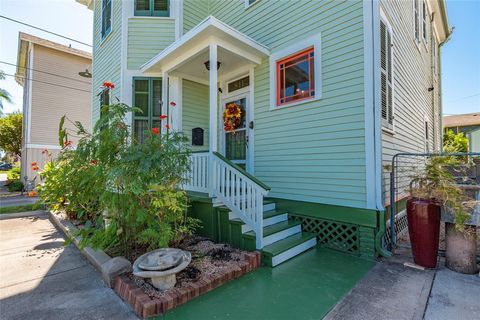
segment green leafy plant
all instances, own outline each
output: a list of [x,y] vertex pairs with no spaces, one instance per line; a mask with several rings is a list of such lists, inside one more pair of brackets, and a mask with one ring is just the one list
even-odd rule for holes
[[19,158],[21,154],[22,136],[22,126],[23,118],[21,113],[16,112],[4,116],[0,118],[0,149],[4,150],[6,153],[14,158]]
[[137,108],[132,108],[124,104],[119,103],[102,107],[101,116],[90,135],[80,123],[74,123],[77,130],[74,134],[80,139],[74,149],[69,138],[72,134],[64,126],[68,118],[61,118],[59,130],[59,141],[63,149],[57,160],[49,162],[41,173],[43,184],[39,188],[41,199],[52,208],[66,211],[70,217],[84,221],[84,227],[79,231],[82,239],[80,245],[111,250],[129,256],[138,248],[155,249],[173,244],[185,235],[190,234],[198,224],[197,220],[187,217],[187,195],[180,187],[189,168],[189,150],[186,143],[186,138],[180,133],[159,134],[159,127],[147,132],[143,144],[132,143],[133,137],[130,127],[123,122],[128,112],[138,112]]
[[424,170],[417,174],[412,176],[412,184],[411,193],[412,197],[417,198],[431,200],[437,203],[445,210],[452,213],[454,217],[455,228],[461,232],[465,232],[465,223],[470,217],[473,202],[467,196],[465,192],[456,185],[456,181],[451,171],[451,167],[460,164],[460,161],[452,157],[445,157],[437,156],[428,158]]
[[443,137],[443,146],[444,152],[451,153],[469,152],[468,151],[468,138],[464,136],[463,132],[456,134],[451,129],[447,129]]
[[13,167],[12,169],[7,172],[7,179],[10,180],[20,180],[21,176],[21,171],[20,167]]
[[19,180],[12,180],[7,186],[9,192],[18,192],[23,190],[24,184]]

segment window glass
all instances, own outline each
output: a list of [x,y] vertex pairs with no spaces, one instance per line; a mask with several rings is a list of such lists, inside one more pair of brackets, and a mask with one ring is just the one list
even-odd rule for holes
[[160,80],[154,80],[152,81],[153,87],[152,97],[153,115],[155,117],[157,117],[161,115],[161,103],[162,85],[162,81]]
[[133,127],[134,137],[138,143],[142,143],[145,138],[145,132],[150,130],[153,128],[161,128],[162,124],[159,116],[161,115],[162,95],[162,80],[157,78],[134,78],[133,85],[134,92],[133,93],[133,105],[143,111],[141,112],[136,112],[133,121]]
[[169,0],[135,0],[135,13],[134,11],[135,16],[158,16],[169,17]]
[[233,81],[229,83],[228,84],[228,92],[232,92],[249,86],[249,76],[247,76],[238,80]]
[[154,6],[154,11],[168,11],[168,0],[153,0]]
[[112,6],[111,8],[112,3],[111,0],[103,0],[102,3],[102,38],[103,38],[110,33],[111,29],[111,16]]
[[149,11],[150,9],[150,0],[136,0],[135,5],[135,9],[141,11]]
[[288,58],[281,60],[277,62],[277,84],[278,88],[277,93],[277,105],[285,104],[293,101],[313,98],[315,94],[314,90],[315,86],[314,81],[314,49],[312,48]]
[[136,79],[135,84],[134,107],[141,109],[141,112],[136,112],[136,115],[148,117],[149,109],[149,81],[147,80],[137,80]]

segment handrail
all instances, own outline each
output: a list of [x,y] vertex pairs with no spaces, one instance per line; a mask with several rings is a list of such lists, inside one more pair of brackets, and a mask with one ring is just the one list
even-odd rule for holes
[[203,152],[190,154],[191,164],[191,169],[187,176],[184,188],[191,191],[207,192],[211,196],[217,199],[217,203],[221,203],[227,207],[234,216],[242,220],[249,228],[255,232],[256,238],[256,248],[261,250],[263,241],[263,199],[267,195],[270,188],[240,167],[216,152]]
[[213,152],[213,154],[228,164],[236,169],[255,183],[267,191],[270,191],[271,189],[270,187],[258,179],[236,164],[219,153],[217,152]]

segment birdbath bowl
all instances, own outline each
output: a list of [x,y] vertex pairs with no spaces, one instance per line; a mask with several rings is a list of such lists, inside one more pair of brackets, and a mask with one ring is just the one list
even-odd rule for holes
[[165,248],[163,249],[158,249],[145,254],[136,259],[133,265],[133,275],[144,278],[150,278],[154,287],[161,291],[174,287],[176,280],[176,274],[187,267],[191,260],[191,252],[173,248]]

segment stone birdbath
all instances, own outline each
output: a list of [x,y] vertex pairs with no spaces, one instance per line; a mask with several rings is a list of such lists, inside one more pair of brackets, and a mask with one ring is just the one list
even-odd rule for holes
[[158,249],[145,254],[136,259],[133,265],[133,275],[144,278],[150,278],[154,287],[162,291],[174,287],[176,280],[176,274],[187,267],[191,260],[191,252],[173,248],[165,248],[163,249]]

